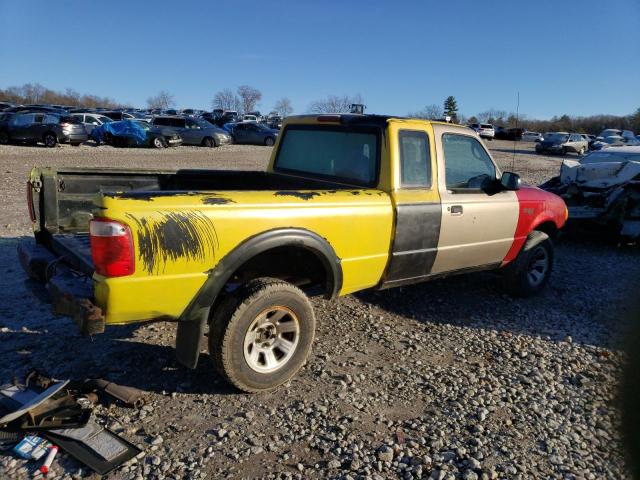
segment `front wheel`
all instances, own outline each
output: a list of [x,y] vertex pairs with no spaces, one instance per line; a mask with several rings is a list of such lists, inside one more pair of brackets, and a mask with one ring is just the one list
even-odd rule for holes
[[552,271],[554,256],[554,250],[553,243],[547,234],[536,230],[529,234],[522,249],[514,261],[504,269],[503,276],[504,286],[507,291],[515,296],[526,297],[540,293],[548,282]]
[[287,282],[270,278],[260,278],[247,283],[221,302],[212,315],[209,338],[209,349],[214,365],[220,374],[240,390],[252,393],[273,390],[293,377],[304,364],[309,356],[315,333],[315,319],[312,307],[306,295],[298,288]]
[[5,131],[0,131],[0,144],[4,145],[8,144],[10,139],[8,133]]
[[161,148],[166,148],[167,146],[165,142],[162,138],[158,137],[155,137],[153,140],[152,144],[154,148],[163,149]]
[[265,140],[265,145],[270,147],[274,145],[275,143],[275,139],[272,137],[267,137]]
[[216,147],[216,143],[215,140],[211,137],[206,137],[203,141],[202,145],[205,147],[209,148],[213,148]]

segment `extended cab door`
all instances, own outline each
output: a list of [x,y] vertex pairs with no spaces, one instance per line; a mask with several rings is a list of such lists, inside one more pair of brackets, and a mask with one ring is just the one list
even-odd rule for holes
[[383,288],[420,281],[430,275],[436,258],[440,232],[441,210],[438,188],[438,179],[432,130],[429,123],[405,121],[390,124],[389,137],[393,139],[391,152],[392,164],[396,166],[391,194],[395,212],[395,231],[388,264],[382,283]]
[[515,191],[502,191],[491,194],[482,189],[501,175],[495,164],[479,138],[472,132],[464,129],[437,124],[433,126],[438,159],[439,189],[441,201],[441,223],[437,254],[432,270],[433,274],[500,264],[513,243],[519,212],[518,200]]

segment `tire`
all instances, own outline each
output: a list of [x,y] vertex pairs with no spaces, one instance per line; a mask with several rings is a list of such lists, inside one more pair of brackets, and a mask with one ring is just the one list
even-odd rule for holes
[[564,156],[568,155],[567,154],[567,149],[566,147],[562,147],[561,151],[561,155]]
[[310,353],[315,333],[315,318],[313,309],[307,297],[300,289],[285,281],[269,278],[260,278],[248,282],[220,303],[212,314],[209,337],[209,352],[217,371],[229,382],[239,389],[249,393],[271,391],[291,379],[305,363]]
[[167,146],[165,141],[160,137],[155,137],[152,141],[152,146],[155,148],[159,149],[166,148]]
[[80,146],[81,142],[75,142],[71,143],[72,146],[76,147]]
[[554,251],[553,242],[546,233],[534,229],[528,236],[522,249],[514,261],[503,270],[503,286],[510,294],[520,297],[527,297],[535,295],[541,292],[548,282],[553,268]]
[[270,147],[274,145],[275,143],[275,139],[272,137],[267,137],[264,142],[265,146],[269,146]]
[[51,148],[55,147],[58,143],[56,135],[52,133],[46,133],[43,137],[43,142],[46,147]]
[[217,147],[216,143],[214,138],[210,137],[205,137],[202,142],[202,146],[209,148],[213,148]]
[[1,145],[5,145],[9,143],[10,139],[8,132],[4,131],[0,131],[0,143]]

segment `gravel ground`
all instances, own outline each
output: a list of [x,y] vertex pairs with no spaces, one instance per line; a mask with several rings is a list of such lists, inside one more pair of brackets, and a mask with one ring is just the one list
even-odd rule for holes
[[[475,274],[381,292],[364,292],[332,302],[314,299],[319,327],[313,356],[297,377],[273,394],[245,395],[231,389],[215,375],[205,353],[194,372],[175,365],[173,347],[175,324],[155,323],[113,328],[91,340],[78,335],[70,319],[52,316],[41,287],[26,280],[14,254],[18,240],[31,233],[23,200],[26,174],[32,166],[199,167],[257,169],[265,167],[271,149],[264,147],[228,146],[213,150],[185,147],[158,152],[151,150],[116,150],[109,147],[61,147],[54,149],[0,146],[0,161],[4,170],[0,192],[0,290],[5,292],[0,307],[0,381],[8,381],[37,367],[58,378],[104,377],[149,391],[150,404],[139,411],[114,405],[96,407],[96,419],[145,449],[145,454],[112,474],[110,478],[371,478],[490,479],[499,478],[618,479],[627,477],[618,431],[619,417],[615,406],[628,299],[633,296],[640,263],[637,250],[618,247],[593,235],[566,235],[558,241],[554,277],[542,296],[518,300],[502,294],[497,277],[491,274]],[[529,144],[517,144],[515,157],[512,143],[495,141],[488,144],[503,169],[519,172],[528,183],[538,183],[557,173],[561,159],[537,156]],[[37,466],[0,451],[0,478],[28,478]],[[62,453],[53,465],[60,478],[79,478],[89,475],[89,469]]]

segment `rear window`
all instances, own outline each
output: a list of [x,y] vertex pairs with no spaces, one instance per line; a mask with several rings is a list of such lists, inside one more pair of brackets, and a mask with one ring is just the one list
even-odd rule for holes
[[80,124],[82,123],[81,119],[75,116],[66,116],[64,117],[60,117],[60,122],[63,123],[76,124]]
[[275,170],[326,177],[328,179],[364,185],[373,185],[377,178],[379,148],[378,150],[379,129],[367,127],[340,127],[288,126],[284,133],[274,165]]
[[480,128],[486,129],[490,129],[494,127],[490,124],[482,124],[481,123]]

